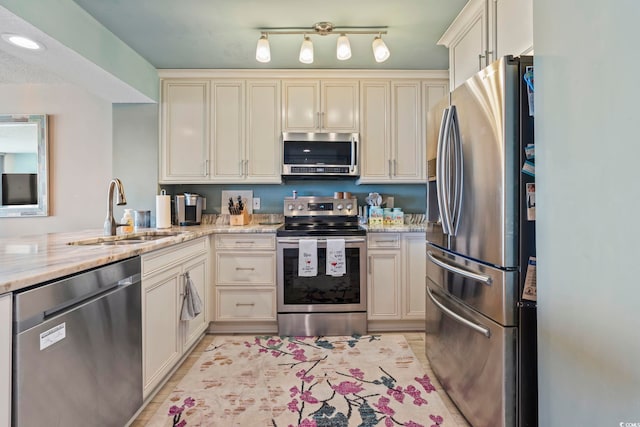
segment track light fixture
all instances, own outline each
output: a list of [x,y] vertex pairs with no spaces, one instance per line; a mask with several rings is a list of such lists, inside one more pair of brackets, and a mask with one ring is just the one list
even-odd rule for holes
[[335,27],[331,22],[319,22],[314,24],[311,28],[292,27],[264,28],[260,28],[261,34],[256,50],[256,60],[263,63],[270,62],[271,57],[268,37],[271,35],[290,35],[295,34],[304,36],[299,55],[299,61],[306,64],[312,64],[314,58],[313,49],[313,45],[309,35],[316,35],[325,36],[336,33],[339,34],[336,46],[336,56],[338,60],[346,60],[351,58],[351,49],[347,34],[366,35],[376,35],[373,41],[372,46],[375,60],[379,63],[386,61],[390,55],[390,51],[382,39],[382,35],[387,33],[387,26],[359,27]]

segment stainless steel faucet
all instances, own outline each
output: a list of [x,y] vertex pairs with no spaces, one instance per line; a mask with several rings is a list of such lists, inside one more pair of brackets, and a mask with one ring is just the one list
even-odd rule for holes
[[104,235],[108,236],[116,235],[116,231],[117,227],[126,225],[128,224],[120,224],[116,222],[113,216],[113,198],[114,188],[117,188],[117,198],[116,205],[126,205],[126,198],[124,192],[124,188],[122,182],[117,178],[113,178],[109,184],[107,204],[107,215],[104,224]]

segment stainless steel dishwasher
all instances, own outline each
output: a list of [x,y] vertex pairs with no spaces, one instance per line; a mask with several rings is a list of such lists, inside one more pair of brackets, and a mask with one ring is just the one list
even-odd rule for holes
[[52,425],[81,426],[108,426],[123,427],[142,405],[142,360],[140,258],[135,257],[29,289],[14,295],[13,412],[13,427],[24,427]]

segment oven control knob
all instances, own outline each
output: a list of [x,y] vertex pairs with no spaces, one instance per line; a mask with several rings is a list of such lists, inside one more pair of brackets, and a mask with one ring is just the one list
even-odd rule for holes
[[343,209],[343,205],[342,204],[338,204],[337,207],[338,210],[342,210]]
[[299,206],[298,204],[297,210],[303,210],[304,208],[304,207],[301,203]]
[[294,206],[293,204],[289,204],[288,206],[288,210],[292,211],[293,209],[294,211]]
[[353,207],[354,206],[350,203],[349,202],[346,206],[347,211],[348,210],[351,210]]

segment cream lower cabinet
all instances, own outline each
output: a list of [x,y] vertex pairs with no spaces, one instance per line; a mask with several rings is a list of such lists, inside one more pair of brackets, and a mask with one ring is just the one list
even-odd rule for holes
[[425,233],[369,233],[368,235],[368,328],[373,331],[396,330],[424,330],[425,282],[426,273],[425,246]]
[[11,418],[12,356],[12,294],[0,295],[0,427],[9,427],[11,424]]
[[[210,254],[208,236],[147,254],[142,256],[143,376],[144,395],[145,399],[167,376],[208,328],[208,314]],[[203,303],[202,312],[193,319],[188,321],[180,320],[187,278],[192,280]]]
[[269,234],[242,233],[244,234],[218,234],[214,237],[215,245],[215,317],[211,328],[215,332],[273,332],[277,331],[276,320],[276,268],[275,235]]

